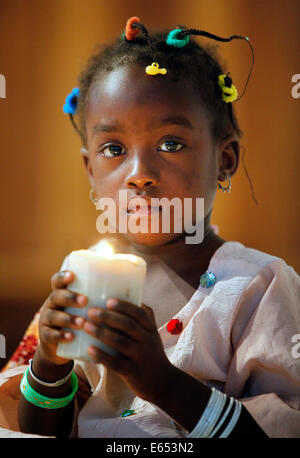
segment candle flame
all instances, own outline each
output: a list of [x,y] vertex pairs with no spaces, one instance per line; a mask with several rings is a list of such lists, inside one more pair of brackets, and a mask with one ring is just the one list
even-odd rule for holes
[[99,255],[104,258],[113,260],[117,261],[118,260],[127,261],[135,265],[139,265],[142,259],[132,254],[128,254],[114,253],[114,250],[111,244],[106,241],[102,241],[99,245]]
[[99,253],[102,257],[109,258],[113,257],[114,251],[111,245],[108,243],[104,241],[99,244]]

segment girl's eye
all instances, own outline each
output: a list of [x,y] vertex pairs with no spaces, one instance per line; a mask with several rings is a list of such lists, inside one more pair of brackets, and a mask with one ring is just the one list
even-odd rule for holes
[[183,145],[181,143],[174,141],[166,141],[161,144],[162,145],[167,145],[164,147],[168,149],[161,149],[161,147],[157,148],[161,151],[170,152],[174,152],[178,151],[183,148]]
[[112,144],[105,147],[100,151],[100,155],[107,158],[111,158],[120,156],[124,154],[126,154],[124,148],[118,145],[114,145]]
[[[101,150],[100,151],[100,155],[107,158],[111,158],[118,157],[122,155],[127,154],[126,153],[125,149],[118,145],[112,144],[107,146],[106,146]],[[158,148],[159,151],[169,152],[176,152],[183,148],[185,146],[180,143],[176,141],[166,141],[161,144],[161,145],[165,145],[163,150],[160,145]]]

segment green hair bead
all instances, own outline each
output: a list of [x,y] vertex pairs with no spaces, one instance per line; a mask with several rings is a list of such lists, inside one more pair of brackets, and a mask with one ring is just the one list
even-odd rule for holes
[[171,31],[170,31],[166,40],[166,43],[171,46],[173,46],[179,48],[183,47],[188,44],[189,40],[189,35],[185,35],[184,37],[180,39],[176,38],[177,35],[181,32],[182,32],[182,29],[175,29]]

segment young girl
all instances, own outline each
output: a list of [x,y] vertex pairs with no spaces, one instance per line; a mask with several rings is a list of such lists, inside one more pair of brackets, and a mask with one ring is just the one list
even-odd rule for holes
[[[118,209],[119,191],[126,190],[130,201],[142,196],[148,205],[134,213],[148,221],[162,214],[150,208],[150,198],[179,198],[183,205],[185,198],[204,198],[204,238],[200,244],[187,244],[184,230],[179,234],[174,231],[175,214],[171,212],[171,227],[169,232],[128,233],[111,235],[116,251],[135,254],[147,260],[147,271],[142,308],[111,297],[105,310],[95,307],[90,310],[87,319],[66,313],[64,308],[70,306],[79,308],[86,305],[87,298],[66,288],[74,280],[74,272],[68,270],[68,255],[51,281],[53,290],[39,312],[39,342],[30,366],[24,364],[19,407],[19,426],[24,433],[50,436],[115,438],[184,437],[300,437],[300,362],[294,339],[300,332],[300,283],[298,273],[283,260],[234,241],[224,241],[212,228],[210,220],[217,189],[230,190],[230,179],[238,168],[240,131],[232,105],[238,95],[229,75],[224,73],[212,51],[199,45],[191,38],[192,34],[223,40],[213,35],[191,29],[179,28],[150,35],[137,17],[127,22],[125,34],[90,58],[85,69],[79,76],[79,87],[68,98],[65,108],[82,140],[83,159],[91,186],[97,198],[91,195],[94,202],[103,196],[113,198]],[[58,342],[70,342],[74,337],[71,329],[81,329],[119,352],[120,356],[111,356],[92,346],[88,351],[94,362],[71,361],[56,355]],[[89,249],[101,253],[101,241]],[[79,127],[72,118],[76,111]],[[193,222],[197,221],[193,206]]]

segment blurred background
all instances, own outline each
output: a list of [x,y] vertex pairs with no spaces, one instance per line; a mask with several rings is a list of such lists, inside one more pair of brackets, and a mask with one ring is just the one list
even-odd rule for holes
[[[249,36],[255,51],[254,71],[244,96],[235,106],[244,135],[240,143],[245,149],[244,161],[253,184],[257,206],[252,197],[250,185],[241,161],[237,172],[232,179],[231,194],[218,191],[211,222],[218,225],[220,236],[226,240],[236,240],[248,246],[281,257],[300,274],[299,237],[299,187],[300,99],[292,98],[292,76],[300,73],[300,0],[154,0],[147,2],[134,0],[0,0],[0,73],[6,78],[6,98],[0,98],[1,189],[0,288],[0,333],[6,337],[6,359],[0,359],[0,367],[5,364],[21,338],[26,327],[51,291],[50,278],[60,267],[65,256],[72,250],[86,248],[100,239],[95,225],[98,214],[89,198],[90,187],[80,154],[80,141],[62,107],[66,96],[77,83],[77,76],[98,42],[107,42],[123,32],[127,18],[137,15],[147,28],[173,28],[178,24],[209,31],[224,37],[236,34]],[[220,54],[240,93],[244,87],[251,62],[250,49],[242,39],[219,45]],[[198,40],[213,44],[217,42],[203,38]]]

